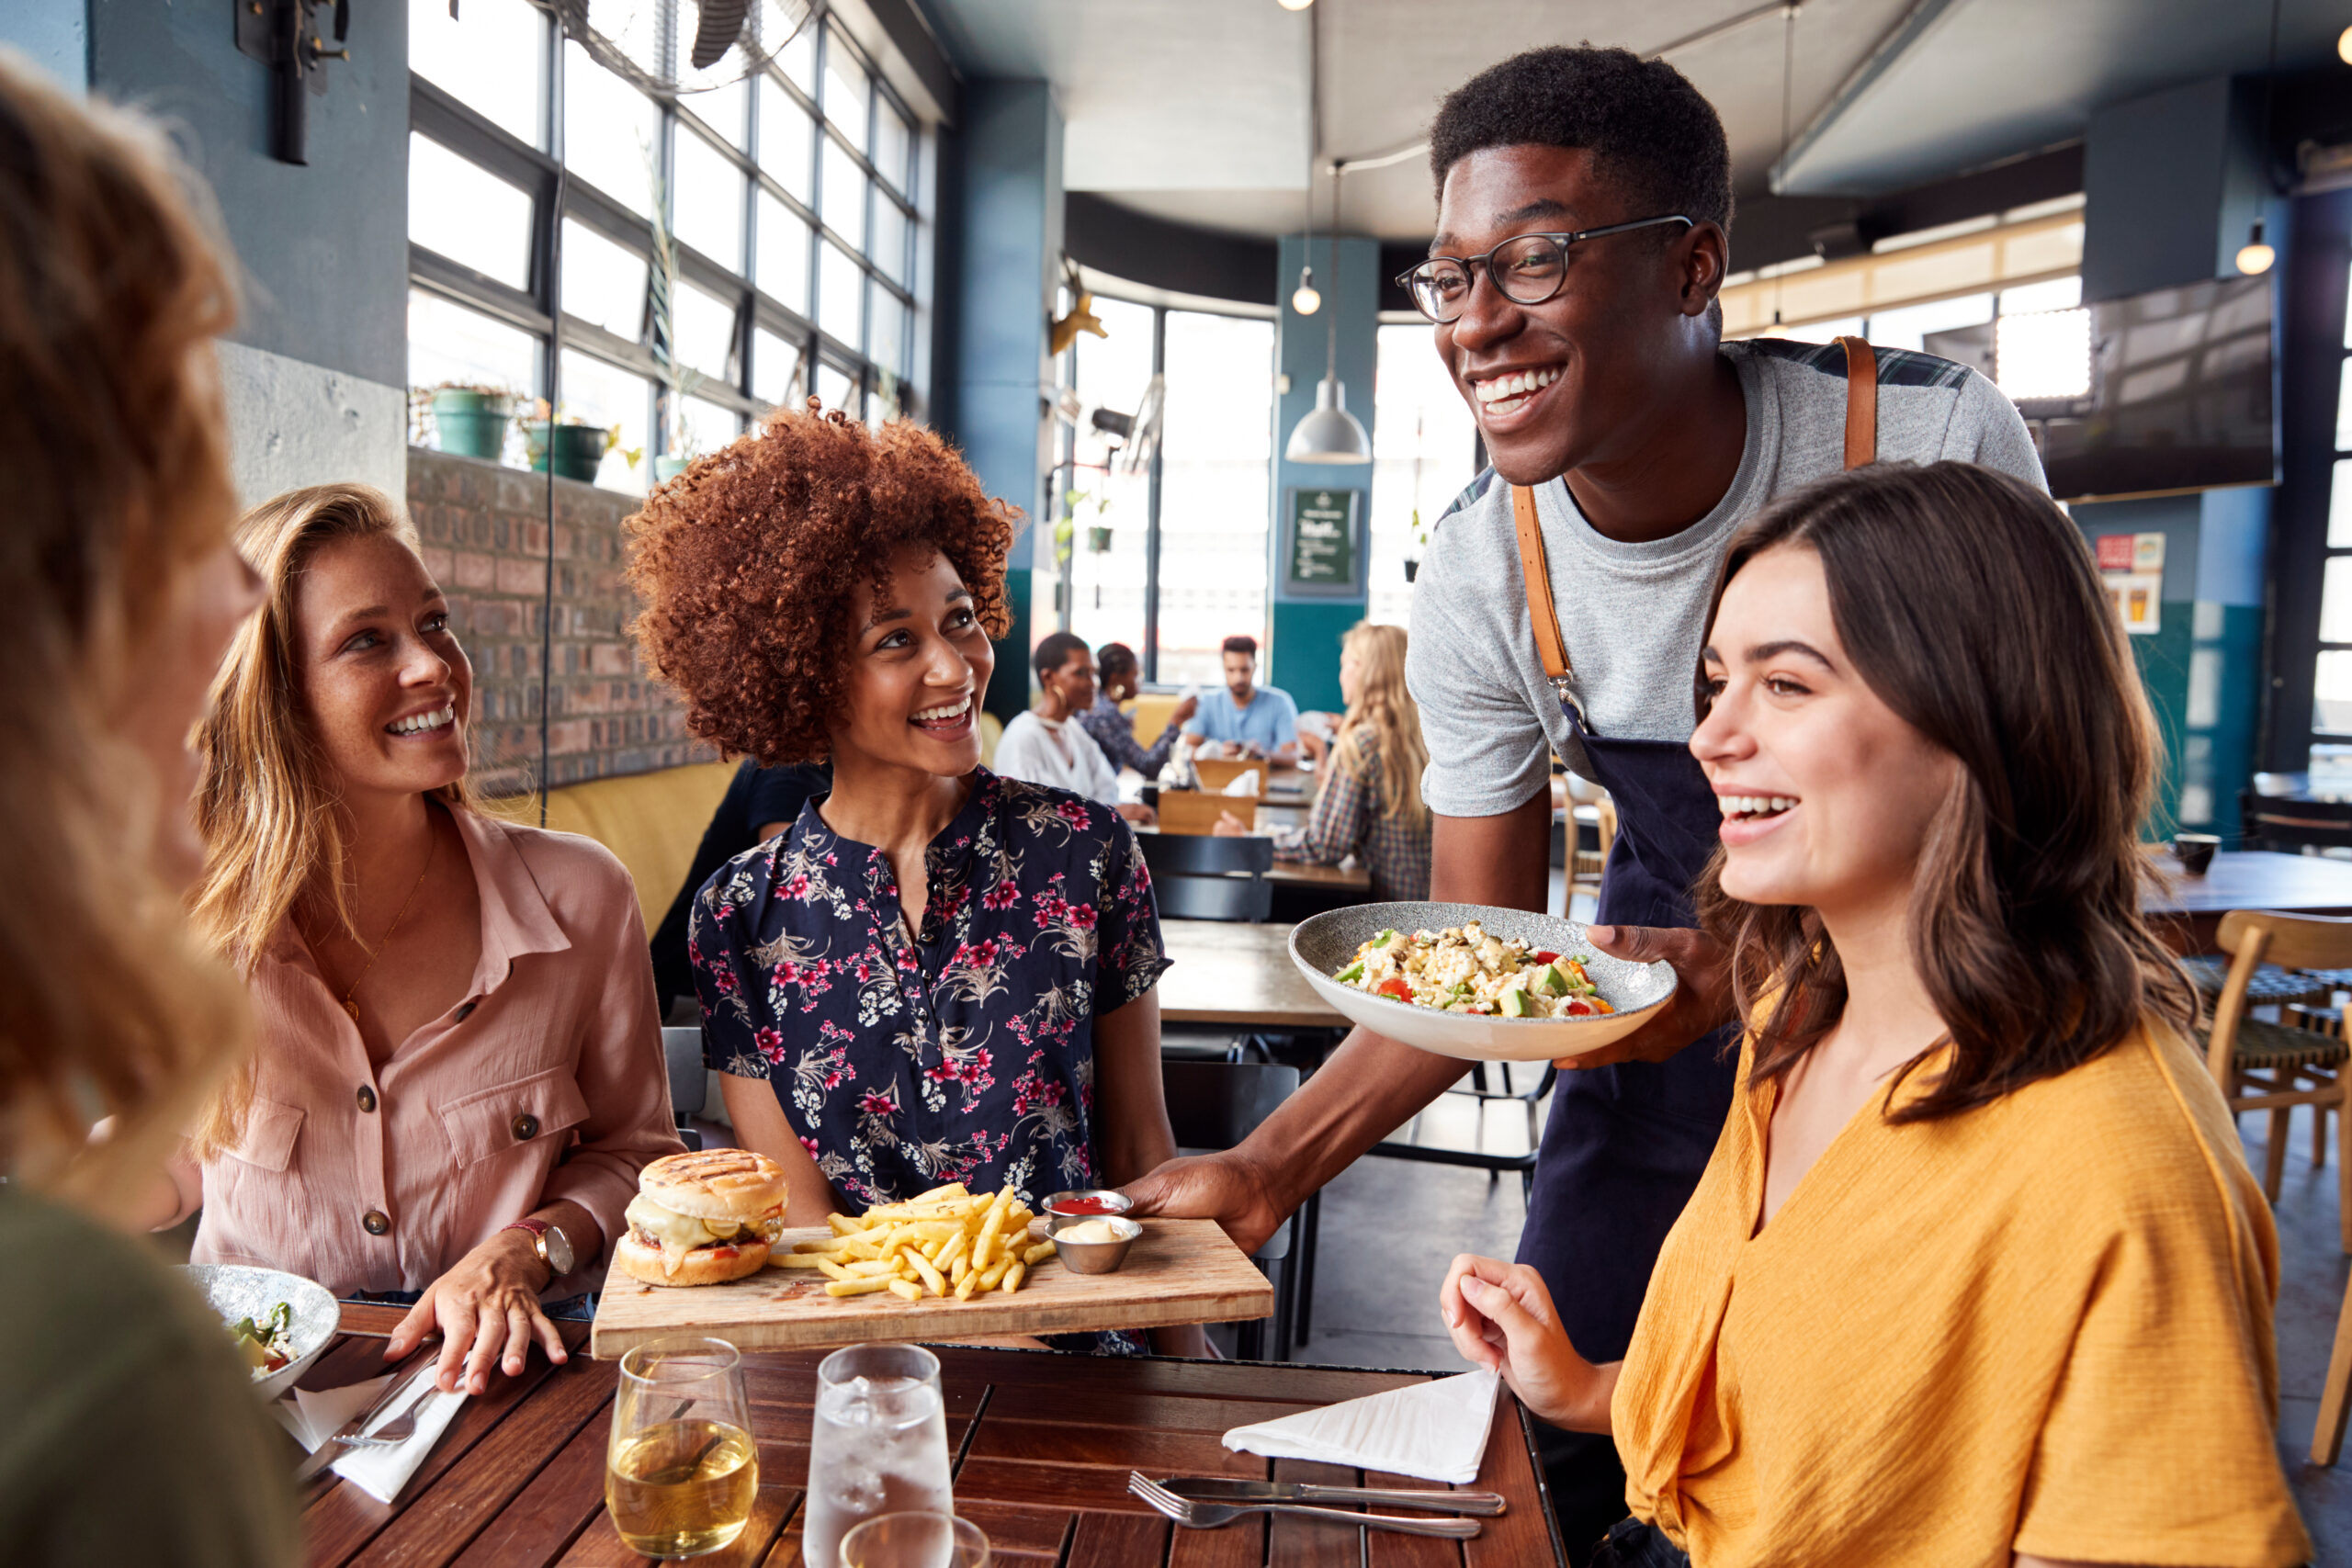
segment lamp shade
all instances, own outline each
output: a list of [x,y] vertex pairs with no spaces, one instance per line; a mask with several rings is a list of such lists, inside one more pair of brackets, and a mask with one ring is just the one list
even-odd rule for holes
[[1345,409],[1343,386],[1335,376],[1327,376],[1318,382],[1316,408],[1297,423],[1284,449],[1287,461],[1331,464],[1359,464],[1372,460],[1370,437],[1360,422]]

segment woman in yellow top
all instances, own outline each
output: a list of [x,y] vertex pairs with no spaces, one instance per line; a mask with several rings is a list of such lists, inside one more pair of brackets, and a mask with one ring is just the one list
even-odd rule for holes
[[1702,657],[1696,753],[1723,805],[1722,849],[1698,890],[1707,926],[1731,951],[1748,1018],[1739,1097],[1702,1180],[1661,1251],[1625,1360],[1596,1367],[1576,1354],[1534,1271],[1464,1256],[1447,1276],[1440,1305],[1458,1347],[1555,1425],[1615,1435],[1632,1508],[1593,1561],[1641,1565],[2153,1563],[2281,1568],[2311,1555],[2275,1452],[2277,1237],[2215,1087],[2184,1041],[2189,990],[2139,915],[2136,829],[2147,808],[2158,743],[2132,661],[2077,533],[2044,497],[1987,469],[1951,464],[1858,470],[1796,495],[1749,523],[1729,550]]

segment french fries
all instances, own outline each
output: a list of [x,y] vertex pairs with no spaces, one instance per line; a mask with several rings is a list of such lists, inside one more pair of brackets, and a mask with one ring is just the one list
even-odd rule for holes
[[956,1182],[899,1202],[878,1205],[857,1216],[828,1215],[829,1236],[802,1240],[770,1258],[771,1267],[820,1270],[827,1277],[826,1294],[838,1298],[888,1292],[910,1303],[929,1297],[965,1300],[987,1292],[1017,1292],[1038,1264],[1057,1254],[1052,1240],[1027,1245],[1026,1228],[1034,1215],[1010,1183],[995,1194],[973,1194]]

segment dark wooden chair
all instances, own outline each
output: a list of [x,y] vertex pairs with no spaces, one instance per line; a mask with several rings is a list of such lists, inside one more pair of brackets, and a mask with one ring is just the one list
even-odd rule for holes
[[[1188,1152],[1216,1152],[1239,1145],[1297,1089],[1301,1077],[1296,1067],[1275,1064],[1163,1059],[1163,1082],[1170,1124],[1178,1147]],[[1305,1280],[1301,1273],[1306,1221],[1319,1202],[1319,1194],[1284,1222],[1253,1258],[1276,1285],[1272,1359],[1288,1360],[1293,1353],[1293,1326]],[[1239,1325],[1236,1353],[1245,1359],[1265,1359],[1265,1320]]]
[[2245,848],[2295,852],[2306,847],[2352,847],[2352,804],[2270,795],[2248,787],[2240,793],[2242,832]]
[[2266,1195],[2275,1204],[2280,1192],[2290,1111],[2297,1105],[2310,1105],[2322,1126],[2330,1109],[2337,1112],[2339,1197],[2343,1250],[2352,1254],[2352,1119],[2347,1093],[2352,1091],[2352,1049],[2341,1035],[2254,1019],[2251,986],[2266,957],[2291,969],[2345,967],[2352,959],[2352,918],[2301,916],[2270,911],[2234,910],[2222,917],[2217,940],[2233,958],[2225,983],[2201,1035],[2211,1070],[2233,1113],[2259,1110],[2270,1111],[2263,1185]]

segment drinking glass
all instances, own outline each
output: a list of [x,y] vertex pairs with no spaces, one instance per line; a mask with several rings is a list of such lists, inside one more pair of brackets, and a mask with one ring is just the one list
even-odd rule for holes
[[685,1558],[715,1551],[732,1544],[749,1521],[757,1490],[758,1466],[737,1349],[723,1339],[673,1335],[635,1348],[623,1356],[608,1451],[605,1497],[616,1529],[628,1550],[650,1558]]
[[990,1548],[985,1534],[970,1521],[946,1514],[931,1512],[905,1512],[878,1516],[854,1527],[842,1540],[841,1549],[842,1568],[990,1568]]
[[841,1542],[853,1527],[878,1516],[911,1511],[953,1514],[952,1487],[937,1358],[916,1345],[879,1344],[852,1347],[834,1352],[820,1364],[812,1432],[802,1550],[808,1568],[841,1568]]

